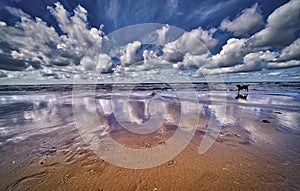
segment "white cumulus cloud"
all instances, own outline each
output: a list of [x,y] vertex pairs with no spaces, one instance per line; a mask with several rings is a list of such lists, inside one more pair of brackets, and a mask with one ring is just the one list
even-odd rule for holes
[[288,45],[293,42],[296,38],[296,33],[300,28],[300,0],[291,0],[291,1],[283,5],[270,14],[267,20],[266,28],[255,34],[251,40],[252,46],[257,47],[284,47]]
[[228,19],[224,19],[221,23],[220,28],[223,30],[227,30],[234,33],[235,36],[242,36],[257,29],[263,25],[263,19],[262,15],[258,12],[257,7],[258,9],[258,4],[256,3],[250,8],[248,8],[242,11],[242,14],[237,17],[233,20],[231,21]]
[[136,52],[141,46],[141,42],[139,41],[135,41],[133,42],[128,44],[124,47],[121,50],[121,54],[120,59],[123,66],[126,66],[132,64],[137,61],[137,57]]
[[292,43],[292,44],[287,47],[284,48],[281,52],[280,59],[283,60],[300,59],[300,38],[299,38]]
[[170,26],[168,25],[166,25],[161,28],[162,29],[157,30],[158,38],[158,42],[159,44],[164,45],[166,42],[166,35],[169,30],[170,30]]
[[163,49],[164,55],[164,59],[165,59],[172,62],[179,62],[183,60],[184,58],[184,54],[189,53],[187,54],[194,55],[201,55],[206,54],[210,51],[208,50],[215,48],[219,41],[213,37],[214,30],[207,31],[202,29],[201,27],[198,28],[188,32],[184,32],[179,38],[171,42],[166,44]]
[[[60,28],[63,32],[63,34],[58,34],[54,28],[39,18],[33,18],[33,19],[21,10],[15,8],[5,7],[13,14],[20,17],[20,21],[15,24],[15,26],[8,26],[3,22],[1,22],[0,39],[0,43],[4,43],[8,44],[8,52],[6,49],[7,58],[1,63],[8,64],[12,62],[11,59],[15,60],[13,66],[11,63],[10,67],[13,70],[21,67],[23,62],[23,70],[28,67],[41,68],[40,73],[43,77],[64,76],[62,75],[54,74],[54,70],[59,67],[58,73],[68,73],[69,68],[67,66],[72,65],[74,70],[82,68],[94,68],[100,71],[106,72],[110,70],[112,65],[100,51],[103,32],[99,29],[88,26],[87,15],[87,10],[80,5],[76,7],[73,14],[68,13],[62,5],[58,2],[51,6],[46,7],[56,19]],[[45,67],[50,68],[45,72]],[[92,63],[93,61],[93,66],[88,66]],[[87,64],[89,59],[91,63]],[[102,62],[98,60],[102,58]],[[82,64],[82,66],[76,66]],[[7,66],[1,66],[5,68]]]
[[243,63],[243,58],[248,51],[246,44],[247,39],[242,39],[232,38],[226,41],[228,42],[223,46],[221,52],[213,56],[212,57],[211,59],[212,63],[211,63],[213,67],[219,66],[220,67],[225,67],[232,66]]

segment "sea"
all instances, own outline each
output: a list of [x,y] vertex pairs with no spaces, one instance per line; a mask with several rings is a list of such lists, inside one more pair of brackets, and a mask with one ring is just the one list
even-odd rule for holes
[[[55,131],[74,123],[74,99],[79,97],[87,112],[94,105],[101,107],[96,111],[107,115],[115,112],[111,105],[115,100],[120,101],[123,94],[122,101],[131,100],[139,101],[139,104],[131,105],[131,108],[127,108],[136,119],[130,119],[138,122],[141,118],[149,117],[149,111],[147,111],[147,100],[154,98],[163,102],[179,102],[185,99],[188,100],[191,95],[198,97],[198,103],[202,105],[201,113],[218,118],[219,112],[214,110],[213,105],[226,105],[226,118],[223,123],[229,123],[236,120],[230,106],[238,106],[252,111],[250,112],[261,120],[271,121],[276,119],[281,130],[291,132],[300,130],[300,82],[259,82],[257,83],[242,83],[249,86],[249,91],[242,90],[238,93],[236,85],[239,83],[197,83],[183,84],[179,83],[169,84],[153,84],[149,83],[133,84],[94,84],[28,85],[0,85],[0,146],[12,142],[17,142],[22,141],[30,137],[44,134]],[[263,119],[265,115],[274,112],[278,114],[283,113],[279,118],[278,115],[271,115],[271,119]]]

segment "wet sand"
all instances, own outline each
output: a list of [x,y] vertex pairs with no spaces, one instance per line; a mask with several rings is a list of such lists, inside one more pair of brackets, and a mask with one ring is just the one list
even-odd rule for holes
[[[248,136],[231,127],[222,129],[216,142],[206,154],[199,155],[198,151],[201,140],[201,130],[197,133],[188,147],[175,158],[160,166],[148,169],[137,170],[127,169],[115,166],[106,162],[93,153],[84,143],[78,135],[72,138],[73,142],[67,139],[58,143],[50,137],[57,136],[57,134],[41,137],[33,137],[17,144],[10,144],[1,149],[1,179],[0,184],[3,190],[125,190],[299,190],[300,176],[299,171],[300,165],[299,155],[300,151],[299,147],[293,147],[299,145],[299,135],[282,136],[278,133],[273,140],[276,144],[269,143],[259,139],[254,143],[247,142]],[[127,131],[113,137],[123,137],[119,142],[137,148],[145,148],[163,144],[164,138],[158,139],[153,136],[147,139],[144,137],[132,139]],[[77,134],[75,129],[73,132],[56,132],[60,134]],[[271,128],[269,124],[261,124],[261,128]],[[126,133],[129,139],[124,139]]]
[[[0,186],[1,190],[91,190],[95,191],[104,190],[216,190],[300,190],[300,134],[298,129],[293,128],[293,123],[296,128],[299,124],[297,108],[289,112],[276,108],[264,108],[262,114],[256,115],[253,107],[242,105],[250,103],[241,101],[240,105],[229,101],[226,114],[226,120],[223,124],[216,141],[206,153],[199,155],[199,146],[207,129],[208,117],[202,113],[193,139],[183,151],[174,158],[159,166],[146,169],[129,169],[116,166],[109,163],[97,156],[83,140],[77,128],[72,115],[64,115],[72,111],[71,105],[61,104],[58,110],[51,110],[55,116],[63,115],[64,127],[58,121],[56,125],[60,127],[48,132],[30,136],[23,140],[8,141],[0,147]],[[163,124],[161,128],[150,134],[144,135],[138,135],[115,127],[106,134],[121,144],[135,149],[149,149],[166,144],[168,139],[175,133],[176,126]],[[99,116],[99,120],[104,123],[112,125],[112,118]],[[279,122],[279,118],[285,118],[284,122],[292,128],[288,129]],[[257,108],[261,107],[256,102],[253,95],[253,105]],[[30,124],[40,125],[42,123],[30,122]],[[291,118],[292,114],[296,114],[296,118]],[[42,117],[39,111],[40,118],[45,121]],[[218,112],[214,112],[215,118]]]
[[[260,141],[254,144],[244,144],[245,139],[242,134],[238,138],[234,130],[230,129],[221,131],[222,135],[208,152],[202,155],[198,153],[199,142],[201,141],[201,133],[197,134],[187,148],[175,158],[160,166],[148,169],[135,170],[118,167],[110,164],[101,159],[85,146],[79,137],[74,137],[75,144],[65,142],[64,147],[56,147],[57,143],[52,141],[48,136],[30,139],[16,145],[12,144],[1,149],[1,184],[2,190],[125,190],[298,190],[300,177],[299,171],[300,167],[299,154],[299,136],[278,137],[283,145],[273,145]],[[126,144],[142,148],[151,145],[160,144],[154,139],[128,140]],[[289,149],[296,146],[297,148]]]

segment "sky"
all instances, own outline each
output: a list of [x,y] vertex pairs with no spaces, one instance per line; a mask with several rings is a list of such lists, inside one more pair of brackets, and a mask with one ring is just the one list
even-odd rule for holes
[[263,0],[256,1],[250,0],[229,0],[225,1],[209,0],[194,1],[190,0],[134,0],[92,0],[86,1],[75,0],[71,1],[63,0],[0,0],[0,84],[76,83],[135,82],[155,81],[159,82],[210,81],[300,81],[300,0],[279,0],[275,1]]

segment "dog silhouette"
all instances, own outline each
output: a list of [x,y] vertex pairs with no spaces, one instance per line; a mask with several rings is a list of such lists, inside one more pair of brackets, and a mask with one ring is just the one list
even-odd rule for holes
[[240,92],[242,90],[246,90],[248,92],[249,91],[248,87],[250,86],[248,85],[241,85],[239,84],[235,86],[238,88],[238,92]]

